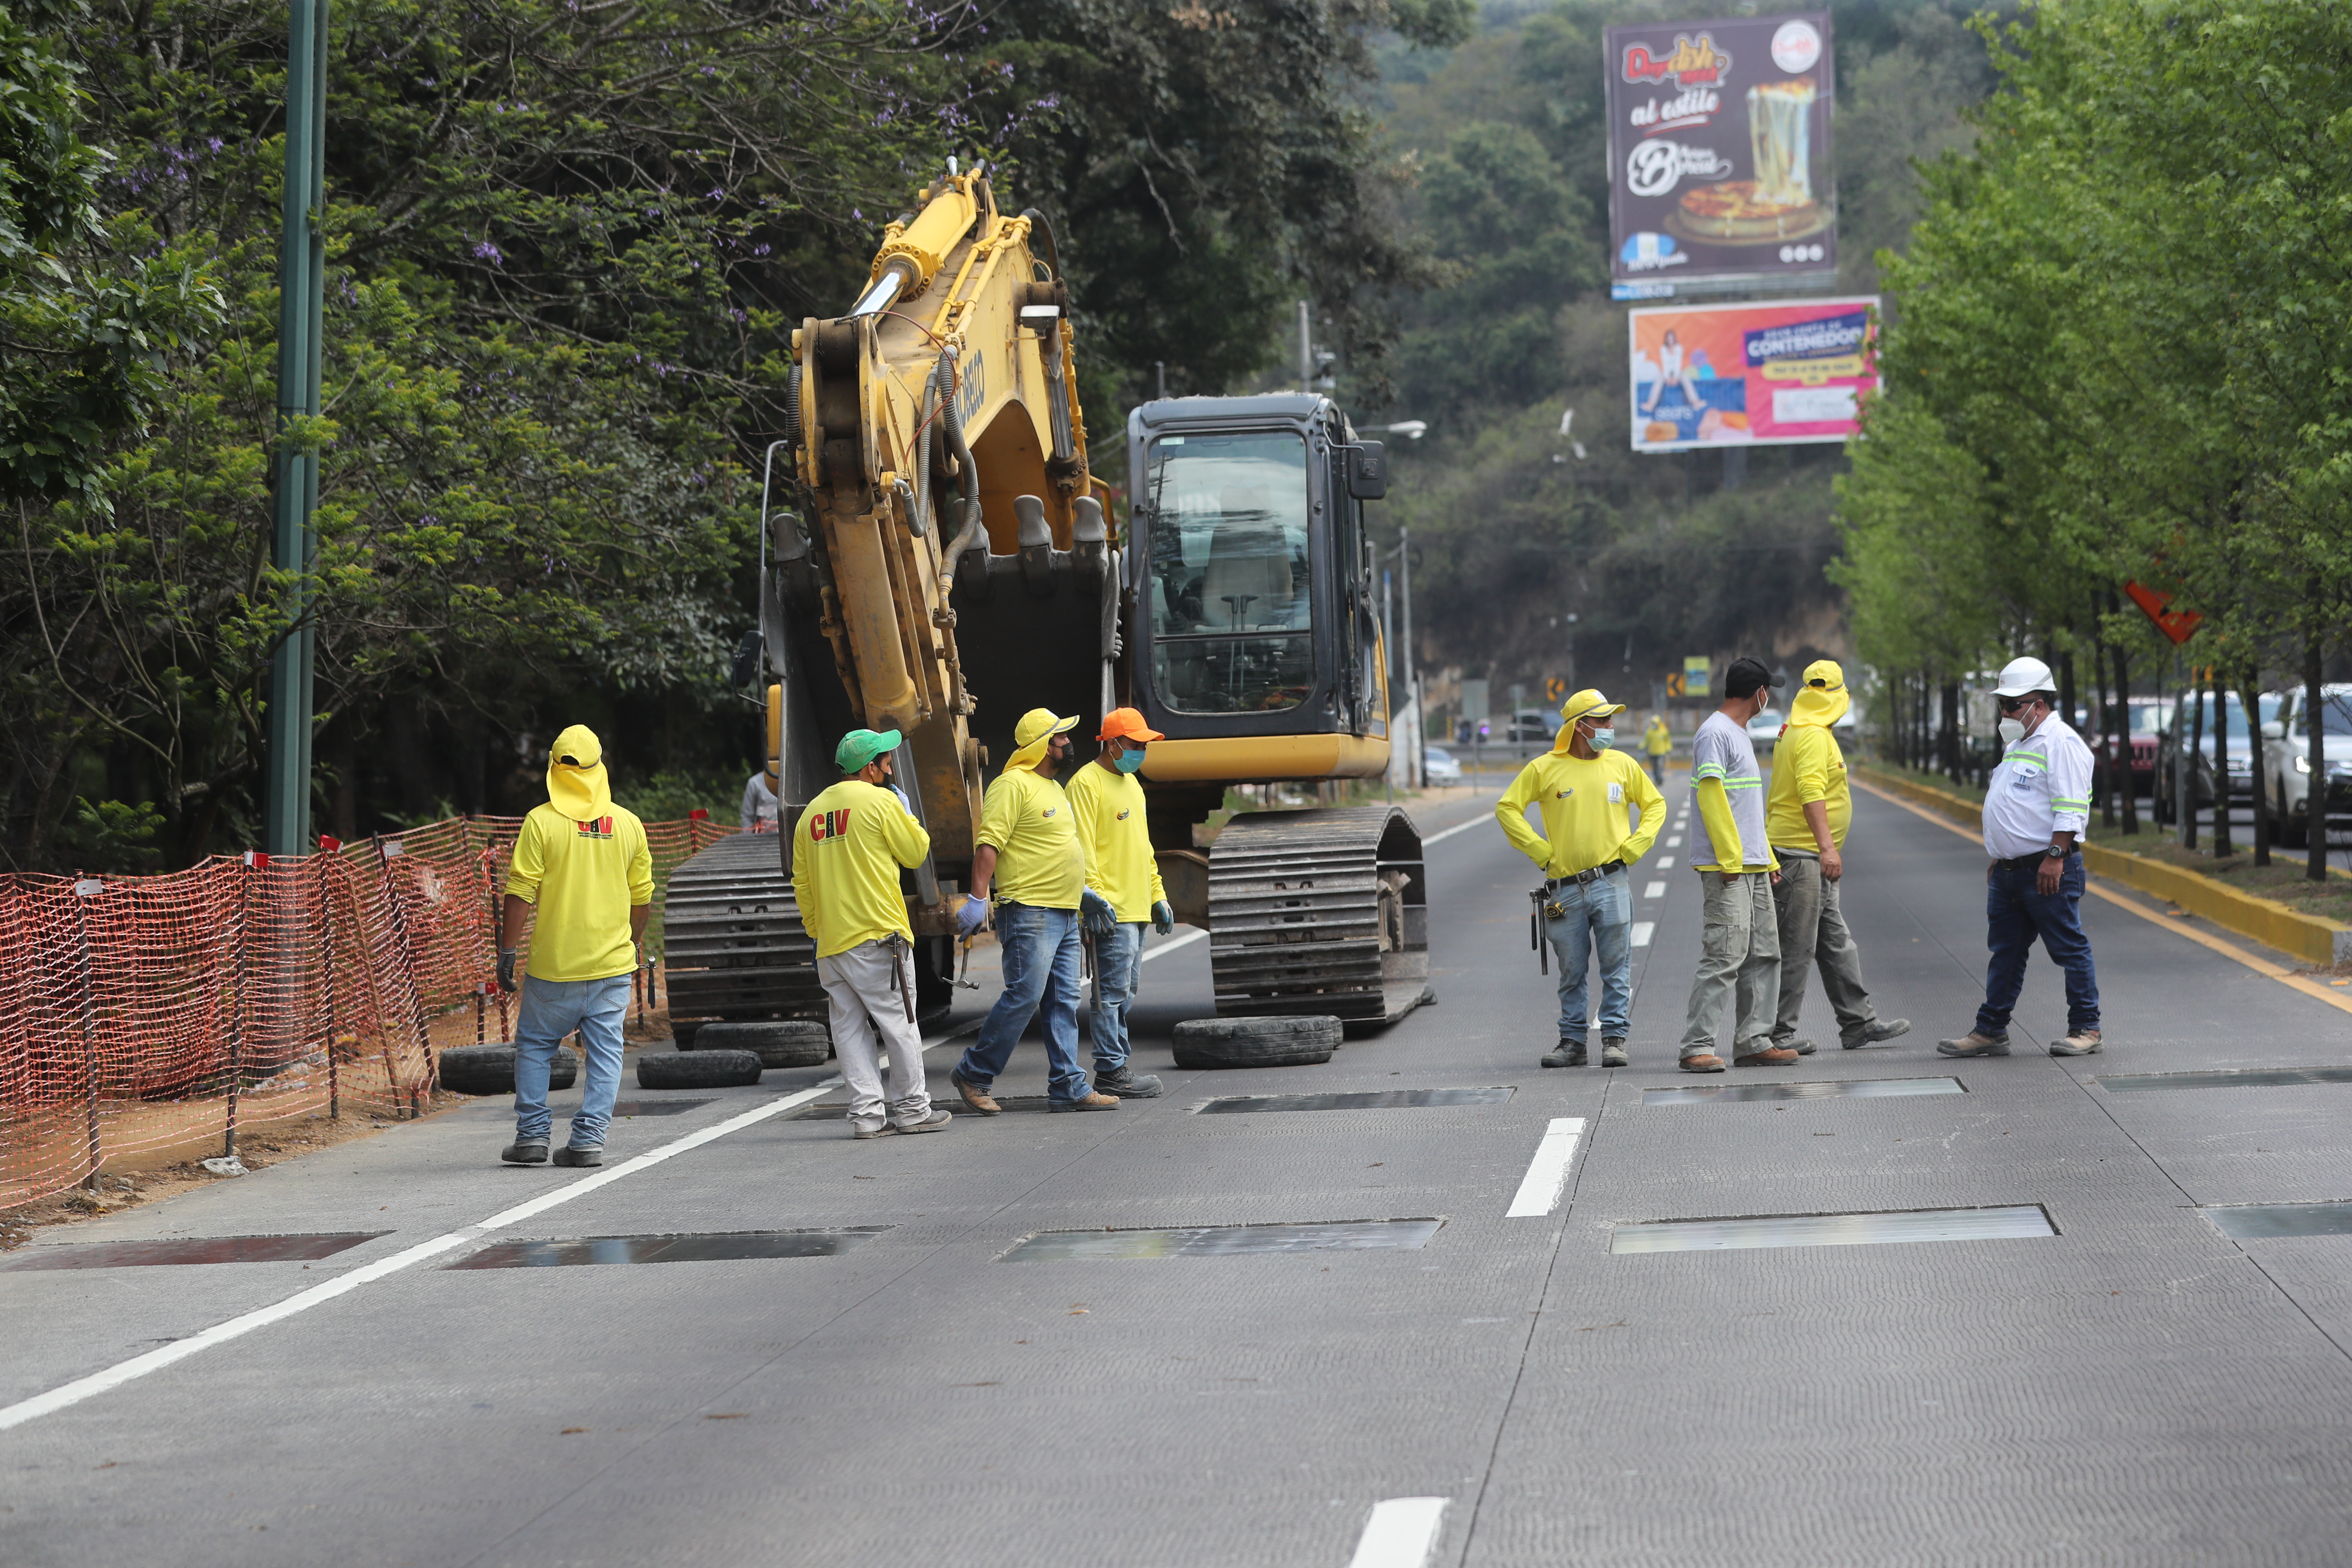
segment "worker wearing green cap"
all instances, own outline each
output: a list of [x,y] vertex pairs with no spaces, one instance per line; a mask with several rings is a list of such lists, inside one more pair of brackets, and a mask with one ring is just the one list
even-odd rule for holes
[[[815,943],[818,976],[827,997],[834,1046],[851,1099],[849,1118],[857,1139],[938,1131],[952,1119],[947,1111],[932,1110],[927,1090],[909,962],[912,936],[898,873],[921,863],[929,851],[929,837],[891,784],[894,753],[902,742],[899,732],[857,729],[843,737],[835,758],[845,777],[808,803],[793,832],[792,875],[800,918]],[[879,1056],[887,1048],[889,1059],[888,1099],[884,1098]]]

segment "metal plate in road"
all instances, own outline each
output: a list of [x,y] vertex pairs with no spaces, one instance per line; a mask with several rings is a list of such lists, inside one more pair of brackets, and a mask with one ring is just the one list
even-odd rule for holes
[[616,1100],[612,1115],[615,1119],[677,1114],[713,1103],[709,1098],[654,1100],[627,1099]]
[[871,1239],[890,1226],[762,1232],[627,1236],[503,1242],[488,1246],[446,1267],[451,1270],[803,1258],[839,1255]]
[[1262,1224],[1233,1226],[1155,1229],[1045,1232],[1028,1237],[1004,1254],[1000,1261],[1108,1260],[1370,1249],[1419,1249],[1441,1228],[1441,1218],[1417,1218],[1377,1221],[1302,1224]]
[[2280,1205],[2210,1206],[2201,1211],[2224,1235],[2239,1240],[2342,1235],[2352,1234],[2352,1202],[2335,1202]]
[[1437,1107],[1498,1104],[1508,1101],[1515,1090],[1509,1087],[1457,1089],[1431,1089],[1304,1094],[1230,1096],[1209,1100],[1197,1107],[1198,1114]]
[[232,1237],[191,1237],[159,1240],[44,1246],[23,1249],[0,1259],[0,1272],[310,1260],[320,1259],[388,1233],[384,1232],[247,1236]]
[[2109,1091],[2286,1086],[2326,1083],[2352,1082],[2352,1067],[2231,1069],[2126,1075],[2101,1075],[2093,1080]]
[[1832,1215],[1765,1216],[1618,1224],[1612,1232],[1612,1254],[2043,1237],[2058,1234],[2040,1204],[1997,1207]]
[[1958,1094],[1967,1092],[1964,1085],[1949,1076],[1913,1079],[1843,1080],[1791,1083],[1779,1082],[1645,1089],[1643,1093],[1645,1107],[1730,1101],[1793,1100],[1853,1097],[1864,1098]]

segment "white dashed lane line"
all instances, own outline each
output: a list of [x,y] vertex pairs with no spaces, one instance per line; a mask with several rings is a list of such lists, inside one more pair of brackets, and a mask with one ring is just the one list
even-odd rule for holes
[[1348,1568],[1424,1568],[1435,1545],[1449,1498],[1419,1497],[1385,1500],[1376,1504],[1365,1526]]
[[1662,879],[1647,882],[1642,896],[1646,900],[1662,898],[1667,890],[1667,883]]
[[1559,1202],[1585,1122],[1583,1118],[1551,1118],[1505,1217],[1536,1217],[1549,1214]]
[[1633,923],[1630,938],[1630,945],[1637,949],[1649,946],[1655,928],[1655,921],[1637,921]]

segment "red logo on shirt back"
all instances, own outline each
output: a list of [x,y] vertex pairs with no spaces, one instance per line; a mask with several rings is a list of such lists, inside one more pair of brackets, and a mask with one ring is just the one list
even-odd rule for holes
[[614,837],[614,819],[609,816],[577,822],[576,834],[578,837],[594,839],[610,840]]
[[814,842],[838,838],[845,833],[851,818],[853,808],[842,808],[824,813],[813,815],[810,818],[810,838]]

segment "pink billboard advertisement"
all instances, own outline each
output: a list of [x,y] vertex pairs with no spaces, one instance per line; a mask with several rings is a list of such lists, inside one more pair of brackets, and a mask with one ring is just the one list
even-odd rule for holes
[[1842,443],[1856,431],[1859,395],[1878,387],[1874,353],[1875,295],[1790,302],[1643,309],[1628,312],[1633,410],[1632,446],[1637,451],[1662,452],[1729,444]]

